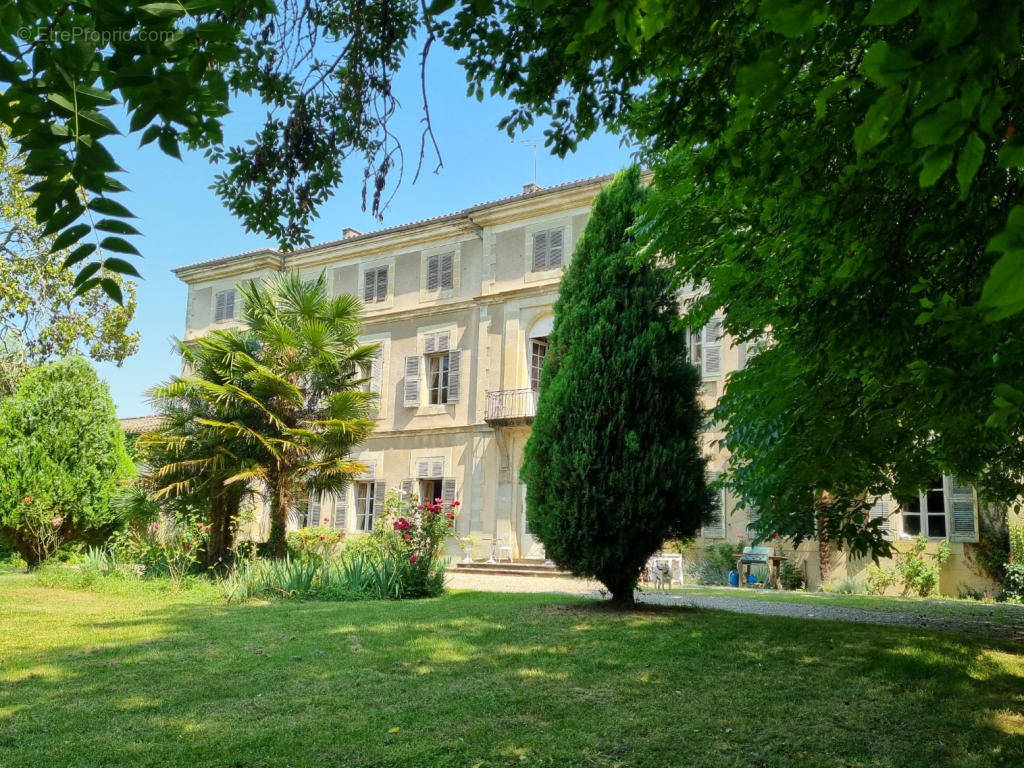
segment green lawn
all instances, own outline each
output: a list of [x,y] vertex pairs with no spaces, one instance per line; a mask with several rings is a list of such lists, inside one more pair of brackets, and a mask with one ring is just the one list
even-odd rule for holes
[[0,767],[101,766],[245,767],[594,766],[1020,766],[1024,760],[1024,659],[1019,648],[919,630],[688,610],[648,610],[620,613],[581,598],[463,593],[420,602],[228,605],[210,598],[139,594],[128,596],[37,587],[29,575],[0,575]]
[[823,605],[874,611],[928,615],[954,619],[988,621],[1024,626],[1024,605],[1005,603],[986,603],[979,601],[946,598],[926,599],[914,597],[899,597],[864,595],[849,595],[813,592],[779,591],[749,588],[715,588],[686,587],[671,589],[670,593],[784,602],[816,606]]

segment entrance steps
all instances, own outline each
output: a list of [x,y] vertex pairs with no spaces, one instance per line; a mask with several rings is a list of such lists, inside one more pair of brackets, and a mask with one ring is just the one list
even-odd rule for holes
[[455,572],[479,574],[553,577],[571,577],[571,573],[559,569],[554,564],[539,560],[518,560],[510,562],[506,560],[501,562],[491,563],[482,561],[466,562],[458,562],[454,567],[447,570]]

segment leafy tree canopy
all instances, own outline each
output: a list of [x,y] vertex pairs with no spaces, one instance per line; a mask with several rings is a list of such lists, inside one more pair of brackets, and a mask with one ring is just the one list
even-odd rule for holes
[[[77,352],[87,355],[94,360],[120,363],[138,350],[139,333],[128,330],[136,305],[134,285],[113,277],[121,298],[120,304],[99,292],[77,296],[74,276],[60,265],[62,254],[52,252],[54,237],[45,235],[35,221],[32,209],[33,194],[27,191],[22,163],[0,143],[0,371],[0,394],[10,394],[27,368]],[[0,140],[7,133],[0,127]]]
[[692,536],[714,507],[705,479],[705,462],[698,438],[703,414],[696,397],[700,377],[686,358],[686,334],[679,321],[671,269],[653,263],[634,265],[637,246],[629,232],[645,196],[635,167],[618,175],[595,199],[593,210],[560,286],[549,349],[543,369],[537,414],[525,450],[523,473],[527,486],[527,513],[532,532],[540,538],[549,557],[578,574],[600,579],[618,601],[632,602],[637,577],[647,560],[667,538]]

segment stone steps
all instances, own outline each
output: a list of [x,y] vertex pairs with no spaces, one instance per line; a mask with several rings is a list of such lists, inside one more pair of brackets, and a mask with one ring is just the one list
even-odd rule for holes
[[477,574],[555,577],[571,577],[570,572],[559,570],[555,565],[538,560],[521,560],[512,562],[505,561],[496,563],[478,562],[467,563],[463,562],[457,563],[454,568],[448,568],[451,571]]

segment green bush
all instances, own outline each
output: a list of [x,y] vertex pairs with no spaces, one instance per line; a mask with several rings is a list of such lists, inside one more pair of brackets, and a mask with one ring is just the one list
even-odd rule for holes
[[950,549],[946,540],[940,543],[935,553],[926,554],[927,540],[922,534],[916,539],[912,548],[908,551],[901,554],[897,566],[905,590],[923,598],[938,593],[941,566],[950,556]]
[[805,584],[805,579],[803,571],[797,564],[788,561],[783,561],[779,569],[779,582],[782,589],[789,590],[795,590],[802,589]]
[[823,586],[823,591],[834,594],[853,595],[861,595],[869,593],[867,584],[863,581],[854,577],[846,577],[838,580],[831,581]]
[[10,545],[33,567],[54,554],[65,543],[103,540],[119,522],[110,502],[115,490],[134,470],[125,448],[124,437],[107,387],[84,358],[72,357],[36,368],[22,380],[16,392],[0,404],[0,516],[0,529]]
[[743,548],[742,544],[721,543],[705,545],[701,555],[690,567],[690,575],[700,585],[728,585],[730,572],[736,569],[737,565],[735,555],[740,554]]
[[1020,604],[1024,603],[1024,561],[1015,561],[1006,565],[1006,572],[999,599],[1003,601]]
[[894,568],[884,568],[877,565],[872,565],[868,570],[866,581],[867,590],[870,594],[877,595],[883,595],[887,590],[898,582],[899,578],[899,574]]
[[1010,541],[1009,530],[1005,527],[995,529],[982,529],[978,543],[970,546],[968,550],[972,559],[978,570],[998,584],[1002,583],[1005,577],[1005,567],[1010,558]]

